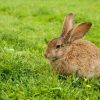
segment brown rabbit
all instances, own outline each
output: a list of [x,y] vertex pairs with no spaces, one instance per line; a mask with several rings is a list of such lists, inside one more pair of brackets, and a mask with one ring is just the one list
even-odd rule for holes
[[95,76],[96,77],[100,77],[100,49],[95,46],[95,45],[88,41],[80,39],[81,38],[87,33],[90,28],[92,24],[93,23],[89,22],[81,23],[75,26],[72,24],[74,24],[73,15],[72,13],[69,13],[65,18],[63,27],[62,32],[60,37],[52,39],[48,44],[48,47],[45,53],[45,57],[50,60],[51,65],[53,66],[53,70],[60,74],[65,75],[69,75],[74,73],[78,75],[79,77],[84,76],[82,77],[87,77],[89,79]]

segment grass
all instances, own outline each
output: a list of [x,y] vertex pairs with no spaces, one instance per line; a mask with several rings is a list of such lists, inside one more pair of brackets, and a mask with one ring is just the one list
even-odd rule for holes
[[100,47],[100,27],[99,23],[100,17],[100,0],[66,0],[68,1],[62,0],[0,0],[0,100],[55,100],[53,99],[60,100],[100,100],[100,79],[95,79],[95,78],[89,81],[90,80],[83,79],[85,78],[80,79],[74,75],[67,77],[60,77],[52,72],[51,70],[51,66],[48,62],[44,57],[43,54],[46,47],[45,40],[45,39],[49,40],[57,36],[59,36],[61,29],[64,17],[67,13],[72,12],[73,12],[75,16],[75,20],[77,23],[80,22],[91,21],[93,24],[92,28],[84,38],[94,43],[99,47]]

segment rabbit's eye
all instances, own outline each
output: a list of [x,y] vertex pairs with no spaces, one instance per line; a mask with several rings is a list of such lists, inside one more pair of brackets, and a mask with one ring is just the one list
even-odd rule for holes
[[62,45],[57,45],[56,48],[60,48],[61,46]]
[[63,45],[57,45],[56,47],[57,49],[63,47]]

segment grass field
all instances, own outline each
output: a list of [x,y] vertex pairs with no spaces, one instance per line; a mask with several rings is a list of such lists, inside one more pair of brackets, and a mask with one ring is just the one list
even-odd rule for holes
[[57,36],[58,36],[61,31],[61,29],[64,17],[67,13],[72,12],[74,13],[75,17],[75,23],[89,21],[93,23],[93,25],[91,29],[88,33],[84,38],[85,39],[90,41],[94,43],[99,47],[100,47],[100,0],[0,0],[0,100],[100,100],[100,79],[91,79],[93,80],[80,79],[74,76],[74,75],[67,77],[60,77],[52,72],[51,70],[51,66],[48,61],[44,58],[43,54],[45,50],[46,46],[45,40],[49,40]]

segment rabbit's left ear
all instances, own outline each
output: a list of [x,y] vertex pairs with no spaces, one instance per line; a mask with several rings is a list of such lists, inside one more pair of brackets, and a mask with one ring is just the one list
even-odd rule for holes
[[70,13],[66,16],[65,17],[62,30],[61,37],[66,37],[68,35],[69,31],[71,31],[73,27],[74,23],[74,18],[73,13]]
[[76,26],[69,34],[70,34],[68,38],[67,36],[68,42],[71,42],[78,39],[82,38],[88,31],[92,25],[92,23],[90,22],[85,22],[87,23],[82,23]]

